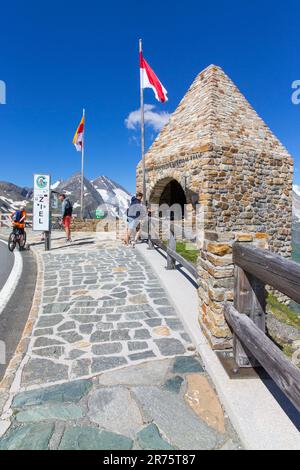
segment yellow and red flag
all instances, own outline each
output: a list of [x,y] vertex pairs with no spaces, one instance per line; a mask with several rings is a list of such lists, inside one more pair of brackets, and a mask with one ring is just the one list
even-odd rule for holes
[[82,151],[84,143],[84,130],[85,118],[84,113],[74,136],[73,140],[73,144],[75,145],[77,151]]

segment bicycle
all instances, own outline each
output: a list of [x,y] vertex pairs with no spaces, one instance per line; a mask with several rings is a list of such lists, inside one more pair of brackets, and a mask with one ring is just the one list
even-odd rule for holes
[[51,225],[52,229],[53,230],[60,230],[60,231],[64,230],[64,228],[61,222],[61,218],[59,217],[57,217],[54,222],[53,220]]
[[17,228],[14,228],[9,237],[8,244],[8,248],[10,252],[13,252],[18,244],[19,246],[19,251],[21,251],[25,248],[27,236],[26,238],[26,232],[21,230]]

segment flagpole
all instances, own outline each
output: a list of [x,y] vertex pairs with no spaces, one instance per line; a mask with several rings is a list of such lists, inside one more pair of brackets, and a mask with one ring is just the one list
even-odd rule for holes
[[[147,205],[146,180],[145,156],[145,135],[144,114],[144,97],[143,76],[143,72],[141,66],[140,69],[140,96],[141,118],[141,147],[142,161],[143,183],[143,191],[145,204]],[[139,52],[141,55],[142,51],[142,39],[140,39],[139,42]]]
[[85,141],[85,109],[83,109],[84,127],[83,133],[82,148],[82,153],[81,172],[81,218],[83,221],[84,209],[84,161]]

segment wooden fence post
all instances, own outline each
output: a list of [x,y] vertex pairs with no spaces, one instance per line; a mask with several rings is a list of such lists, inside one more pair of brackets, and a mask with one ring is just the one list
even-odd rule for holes
[[[170,221],[170,232],[168,244],[168,248],[171,250],[176,252],[176,241],[174,227],[174,223]],[[176,263],[175,259],[170,256],[170,254],[167,254],[167,270],[172,270],[176,268]]]
[[147,215],[147,231],[148,241],[147,239],[148,247],[146,247],[150,250],[154,249],[154,245],[151,238],[151,212],[149,211]]
[[[265,314],[266,304],[266,299],[265,284],[254,276],[246,272],[241,267],[235,266],[235,284],[234,307],[241,314],[245,314],[252,320],[259,329],[265,332],[266,322]],[[233,346],[235,361],[239,367],[254,367],[258,365],[258,361],[254,357],[247,349],[243,347],[237,336],[234,333],[233,342]]]

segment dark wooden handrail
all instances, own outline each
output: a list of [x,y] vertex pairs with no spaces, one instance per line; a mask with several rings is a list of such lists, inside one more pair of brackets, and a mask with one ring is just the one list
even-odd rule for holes
[[289,360],[271,340],[267,336],[262,330],[258,328],[250,318],[246,315],[241,315],[231,304],[227,303],[225,307],[225,318],[242,344],[257,360],[283,392],[300,412],[300,370],[292,364]]
[[240,243],[235,243],[233,247],[233,262],[247,272],[253,275],[266,284],[270,285],[296,302],[300,304],[300,264],[269,251],[257,248]]
[[196,267],[193,264],[189,262],[182,256],[178,253],[167,246],[165,246],[161,240],[157,239],[151,239],[152,243],[167,254],[168,255],[174,260],[176,261],[182,266],[197,280],[198,274]]
[[225,318],[233,332],[233,345],[235,361],[240,368],[261,365],[268,373],[277,385],[300,412],[300,371],[283,353],[266,334],[266,284],[300,303],[300,265],[288,259],[281,256],[245,243],[234,243],[233,248],[233,261],[235,265],[235,282],[234,303],[226,302],[225,307]]

